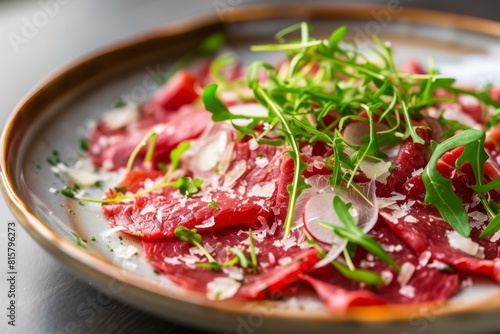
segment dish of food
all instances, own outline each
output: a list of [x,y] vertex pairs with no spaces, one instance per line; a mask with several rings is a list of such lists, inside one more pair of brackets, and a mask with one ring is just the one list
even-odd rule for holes
[[[26,141],[42,138],[26,151],[30,159],[22,158],[21,189],[26,204],[39,218],[30,215],[29,221],[51,221],[42,238],[53,241],[69,260],[77,258],[82,265],[76,269],[104,285],[116,279],[123,283],[121,298],[141,300],[140,305],[168,317],[158,306],[177,305],[176,320],[188,321],[193,304],[207,312],[199,326],[235,331],[232,321],[259,305],[270,309],[264,314],[271,320],[255,326],[269,330],[294,314],[293,326],[327,326],[331,320],[340,328],[349,328],[351,319],[393,320],[389,328],[408,328],[403,320],[416,312],[433,312],[451,316],[465,297],[470,305],[498,292],[499,181],[500,165],[498,159],[500,90],[492,84],[466,85],[438,72],[431,60],[426,67],[417,61],[396,64],[393,50],[382,34],[374,43],[360,47],[349,40],[348,27],[340,24],[325,36],[325,22],[319,23],[322,38],[306,22],[286,26],[282,21],[274,42],[268,37],[255,38],[250,56],[241,53],[233,42],[233,53],[197,61],[187,69],[184,61],[177,61],[165,82],[142,99],[128,97],[150,86],[144,72],[129,77],[111,89],[95,90],[91,79],[76,94],[55,103],[52,110],[64,110],[69,104],[72,111],[57,116],[60,132],[70,132],[74,144],[55,142],[59,136],[45,126],[55,112],[42,113]],[[198,36],[197,51],[213,51],[220,43],[220,34],[208,36]],[[89,111],[88,91],[95,106],[115,101],[111,111]],[[231,320],[210,325],[210,316],[222,316]],[[102,264],[105,272],[94,269]]]

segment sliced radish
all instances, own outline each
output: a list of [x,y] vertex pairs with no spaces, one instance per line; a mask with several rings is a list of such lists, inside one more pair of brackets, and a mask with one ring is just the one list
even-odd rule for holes
[[375,187],[375,182],[371,182],[359,185],[364,195],[364,196],[351,189],[346,193],[329,192],[316,194],[310,197],[304,206],[303,217],[304,226],[311,236],[317,241],[328,245],[326,248],[330,247],[325,258],[318,263],[315,267],[320,267],[329,263],[339,256],[342,252],[347,244],[347,240],[343,239],[338,236],[330,229],[320,224],[320,222],[341,227],[345,227],[344,223],[340,220],[333,207],[333,200],[335,196],[341,197],[343,201],[348,202],[352,204],[350,211],[356,223],[361,229],[365,233],[369,232],[377,222],[378,216],[378,207],[376,202]]
[[320,267],[332,261],[340,255],[347,244],[347,240],[341,238],[335,234],[332,230],[320,225],[320,222],[337,226],[342,227],[344,226],[333,209],[333,199],[335,194],[331,192],[327,193],[323,193],[312,196],[307,202],[304,209],[303,216],[304,226],[312,237],[316,240],[331,246],[325,258],[320,261],[315,267]]
[[357,223],[358,225],[364,233],[368,233],[375,225],[378,219],[378,209],[376,193],[375,194],[376,187],[375,182],[366,182],[368,183],[357,184],[361,189],[366,197],[366,198],[362,196],[351,188],[348,193],[346,200],[351,203],[353,208],[356,208],[357,214],[358,212]]
[[[361,139],[370,135],[370,124],[367,122],[359,121],[355,121],[346,126],[342,132],[342,135],[346,141],[353,145],[358,146],[365,144]],[[374,127],[376,132],[387,131],[390,127],[383,123],[375,122]]]
[[322,243],[331,244],[341,241],[341,238],[339,237],[329,229],[321,225],[320,222],[341,227],[345,226],[340,220],[334,210],[333,205],[333,199],[336,194],[329,192],[331,193],[323,193],[312,196],[307,202],[305,206],[303,216],[304,226],[314,239]]

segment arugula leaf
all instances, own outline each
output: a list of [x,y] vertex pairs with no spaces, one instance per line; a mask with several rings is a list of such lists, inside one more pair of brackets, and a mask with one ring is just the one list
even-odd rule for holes
[[453,190],[451,181],[440,174],[436,167],[438,161],[442,155],[448,151],[465,145],[464,151],[457,161],[457,165],[469,160],[473,168],[476,178],[476,183],[482,184],[482,170],[484,162],[484,140],[485,136],[484,132],[478,130],[470,129],[459,133],[453,137],[446,140],[437,146],[434,151],[427,166],[424,170],[422,176],[426,190],[425,203],[430,204],[436,207],[446,222],[461,235],[465,237],[469,237],[471,229],[468,216],[462,202]]
[[190,148],[190,143],[187,141],[179,144],[176,148],[171,151],[170,156],[171,164],[169,170],[169,171],[173,171],[177,169],[179,167],[181,155]]
[[331,52],[332,52],[338,49],[338,46],[344,37],[347,31],[347,27],[346,26],[342,26],[338,28],[333,32],[332,33],[329,38],[329,48]]
[[343,202],[341,198],[335,195],[333,202],[334,209],[340,220],[346,227],[341,227],[321,222],[319,224],[331,230],[340,237],[346,239],[350,242],[358,245],[364,248],[371,253],[390,265],[396,270],[399,271],[400,267],[390,256],[376,240],[365,234],[363,232],[356,224],[353,217],[349,211],[351,204]]
[[472,186],[472,189],[477,192],[479,193],[483,193],[488,192],[495,189],[499,189],[500,187],[500,178],[496,178],[498,179],[493,180],[486,184],[479,185],[477,184]]
[[373,271],[361,269],[350,269],[346,266],[337,261],[333,261],[332,264],[343,276],[351,280],[368,284],[373,285],[386,285],[385,281],[382,278],[379,274]]
[[216,95],[217,89],[217,84],[208,84],[204,89],[202,95],[202,100],[204,104],[206,110],[212,113],[212,119],[214,122],[226,120],[231,119],[234,115],[230,113],[228,109],[220,100]]
[[500,214],[497,213],[491,220],[488,224],[486,228],[484,229],[480,235],[480,239],[481,238],[487,237],[495,233],[499,230],[500,230]]

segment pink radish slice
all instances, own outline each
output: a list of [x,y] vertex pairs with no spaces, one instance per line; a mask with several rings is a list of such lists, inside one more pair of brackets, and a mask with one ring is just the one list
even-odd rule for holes
[[347,245],[347,240],[341,238],[335,234],[332,230],[320,225],[321,222],[341,227],[344,226],[333,209],[333,199],[335,194],[330,192],[328,193],[323,193],[312,196],[308,201],[305,206],[303,215],[304,225],[307,230],[315,240],[329,245],[330,247],[325,257],[314,266],[317,268],[324,266],[336,259],[340,255]]
[[[370,124],[367,122],[360,121],[356,121],[347,125],[342,132],[342,135],[346,141],[352,145],[359,146],[367,144],[360,139],[367,138],[370,133]],[[398,151],[398,145],[389,145],[379,148],[390,158],[394,158]],[[374,127],[376,132],[380,132],[390,130],[389,126],[383,123],[375,122]]]
[[320,222],[337,226],[343,227],[344,225],[339,219],[333,208],[333,203],[334,193],[328,192],[330,193],[322,193],[312,196],[307,202],[304,208],[303,216],[304,226],[314,239],[325,244],[330,244],[337,243],[343,239],[339,237],[329,229],[321,225]]
[[362,183],[358,185],[367,198],[365,198],[351,188],[348,193],[346,200],[351,203],[352,203],[352,207],[356,209],[357,216],[357,224],[361,229],[364,233],[368,233],[375,225],[378,219],[378,207],[376,193],[375,194],[376,187],[375,182],[371,181],[373,182]]
[[[342,132],[342,136],[343,136],[345,140],[353,145],[360,146],[366,144],[360,140],[365,136],[369,136],[370,132],[370,124],[367,122],[360,121],[356,121],[347,125]],[[375,122],[374,127],[376,132],[386,131],[390,129],[386,124]]]
[[[341,227],[345,227],[344,223],[340,220],[333,207],[333,199],[337,194],[333,192],[321,193],[311,196],[304,206],[303,218],[304,226],[312,237],[319,242],[329,245],[330,247],[326,256],[314,267],[320,267],[326,265],[338,257],[342,253],[348,241],[338,236],[330,229],[320,224],[321,222],[332,225]],[[378,214],[378,210],[375,193],[375,183],[371,182],[359,185],[366,198],[351,189],[346,193],[339,195],[344,201],[352,203],[351,212],[355,222],[361,229],[365,233],[369,232],[377,222]]]

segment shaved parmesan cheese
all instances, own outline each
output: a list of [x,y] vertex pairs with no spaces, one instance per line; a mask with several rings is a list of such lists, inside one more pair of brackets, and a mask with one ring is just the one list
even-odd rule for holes
[[228,277],[236,281],[242,281],[244,278],[244,273],[242,268],[234,266],[231,266],[227,267],[223,267],[222,270],[224,273],[228,275]]
[[237,292],[241,285],[240,283],[228,277],[217,277],[212,281],[207,284],[207,298],[211,300],[223,300],[228,299],[234,296]]
[[283,258],[282,258],[278,260],[278,264],[283,267],[288,265],[292,263],[293,261],[291,257],[285,257]]
[[215,225],[215,220],[213,216],[204,221],[200,224],[196,225],[195,228],[207,228],[211,227]]
[[246,172],[247,168],[247,164],[245,160],[240,160],[235,163],[235,164],[232,169],[227,172],[224,179],[224,183],[223,186],[225,187],[229,187],[233,186],[240,177]]
[[269,159],[265,157],[256,157],[255,161],[256,165],[260,168],[265,168],[269,163]]
[[247,195],[250,197],[254,196],[259,197],[270,198],[273,194],[275,190],[275,183],[273,182],[268,182],[261,185],[258,184],[254,185]]
[[449,266],[441,261],[435,260],[427,266],[429,267],[427,268],[434,268],[439,270],[443,270],[447,268]]
[[127,229],[123,226],[117,226],[110,229],[104,231],[100,233],[102,240],[107,241],[108,237],[120,231],[123,231]]
[[382,183],[382,184],[386,184],[387,178],[390,174],[389,170],[392,164],[391,162],[387,162],[383,161],[379,162],[372,162],[365,160],[363,160],[360,165],[360,168],[363,172],[369,179],[378,181]]
[[421,253],[419,257],[419,265],[423,267],[427,266],[428,263],[432,255],[433,254],[429,251],[425,251]]
[[122,128],[134,123],[138,120],[139,115],[137,107],[128,105],[123,108],[118,108],[106,113],[103,117],[102,120],[108,128],[114,130]]
[[408,298],[414,298],[415,296],[415,289],[413,286],[407,285],[406,286],[402,286],[399,291],[399,294]]
[[392,272],[388,270],[385,270],[380,273],[382,280],[384,280],[385,284],[388,285],[392,282],[394,276]]
[[500,240],[500,231],[497,231],[496,233],[491,236],[490,241],[491,242],[498,242],[496,241]]
[[464,237],[455,231],[448,231],[446,234],[449,243],[451,247],[473,256],[478,256],[479,248],[479,244],[473,241],[469,238]]
[[414,223],[418,222],[418,219],[416,217],[409,215],[405,217],[404,220],[406,222],[410,223]]
[[79,169],[75,169],[72,168],[68,169],[68,174],[72,181],[80,185],[85,186],[85,187],[94,185],[97,182],[102,180],[102,175],[92,172]]
[[406,286],[408,282],[409,282],[415,271],[415,266],[411,263],[410,262],[406,262],[401,266],[401,270],[398,276],[397,280],[400,284],[402,286]]
[[249,141],[249,149],[253,151],[254,150],[256,150],[259,146],[258,142],[254,139],[256,138],[251,138]]
[[119,246],[114,248],[113,251],[115,255],[121,258],[128,259],[132,257],[133,255],[137,253],[137,249],[135,246],[129,245],[125,246],[121,245]]
[[156,209],[154,205],[150,204],[148,204],[141,210],[140,215],[145,215],[149,213],[155,213],[157,209]]
[[201,171],[206,171],[213,170],[221,159],[221,157],[224,153],[228,144],[228,134],[226,131],[222,131],[205,141],[204,145],[199,149],[195,157],[195,163],[197,168]]

